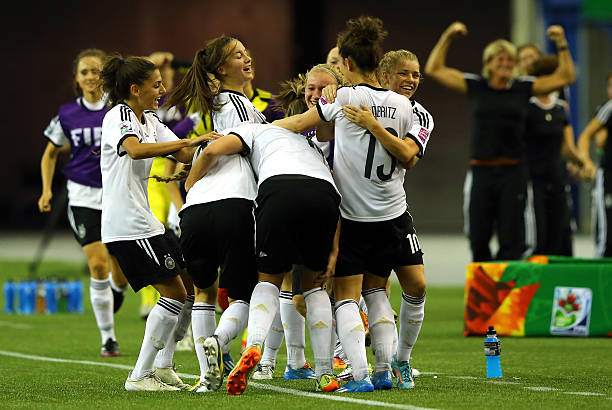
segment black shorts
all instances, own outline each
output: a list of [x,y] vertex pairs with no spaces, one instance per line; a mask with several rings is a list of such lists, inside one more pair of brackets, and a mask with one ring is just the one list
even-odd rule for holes
[[146,286],[159,283],[166,279],[179,275],[184,267],[184,261],[178,244],[172,235],[167,230],[164,234],[144,239],[110,242],[106,244],[109,253],[115,257],[132,288],[136,292]]
[[357,222],[342,218],[339,245],[339,253],[335,272],[335,276],[341,277],[369,273],[382,277],[389,277],[392,269],[397,267],[423,264],[422,253],[410,213],[406,211],[403,215],[391,220],[378,222]]
[[313,271],[323,271],[326,267],[338,221],[340,196],[329,182],[320,179],[297,175],[283,175],[268,178],[259,187],[255,210],[256,224],[256,244],[257,266],[259,272],[271,274],[280,274],[290,271],[293,264],[302,265]]
[[84,207],[68,206],[68,219],[75,238],[79,243],[82,246],[101,240],[101,210]]
[[214,284],[219,266],[221,273],[219,286],[227,289],[229,298],[240,300],[249,301],[253,290],[258,280],[255,258],[254,240],[255,234],[253,211],[253,202],[246,199],[231,198],[208,203],[189,206],[180,214],[181,218],[180,223],[181,233],[180,242],[188,272],[193,279],[194,285],[203,290]]

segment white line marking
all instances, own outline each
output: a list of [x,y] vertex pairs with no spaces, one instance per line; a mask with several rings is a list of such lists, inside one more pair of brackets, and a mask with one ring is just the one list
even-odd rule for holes
[[519,385],[522,383],[508,381],[492,380],[486,380],[487,383],[505,385]]
[[27,329],[32,328],[32,326],[27,324],[14,323],[5,321],[0,321],[0,326],[11,327],[11,328],[20,329]]
[[[408,405],[384,402],[351,398],[339,393],[337,394],[312,393],[265,384],[249,382],[249,386],[289,394],[308,397],[318,399],[346,402],[365,405],[411,410],[436,410],[427,408]],[[0,355],[15,357],[25,359],[62,363],[79,364],[108,367],[129,370],[133,370],[132,366],[123,365],[119,364],[90,361],[65,359],[31,355],[19,353],[0,350]],[[195,375],[180,373],[178,374],[182,377],[195,379],[199,378],[199,375]]]
[[584,392],[563,392],[563,394],[579,395],[588,396],[604,396],[606,395],[602,393]]
[[558,391],[561,389],[549,387],[531,386],[528,387],[524,387],[524,389],[534,391]]
[[472,380],[479,380],[482,378],[471,376],[446,376],[446,377],[455,379]]

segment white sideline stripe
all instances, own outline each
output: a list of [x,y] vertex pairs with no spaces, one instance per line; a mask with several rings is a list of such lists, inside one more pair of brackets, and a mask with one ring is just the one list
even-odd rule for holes
[[527,386],[529,387],[524,387],[524,389],[534,391],[558,391],[561,389],[549,387],[531,386]]
[[487,383],[505,385],[519,385],[522,383],[507,381],[490,380],[486,380]]
[[[341,394],[336,395],[311,393],[302,391],[253,382],[249,382],[249,386],[289,394],[308,397],[318,399],[346,402],[371,406],[375,406],[411,410],[436,410],[427,408],[408,405],[384,402],[351,398]],[[19,353],[0,350],[1,355],[33,360],[63,363],[80,364],[109,367],[127,370],[132,370],[133,366],[124,365],[112,363],[106,363],[91,361],[65,359],[31,355]],[[180,373],[178,374],[183,377],[197,379],[200,375],[195,375]]]
[[18,329],[27,329],[32,328],[32,326],[27,324],[23,324],[15,323],[4,321],[0,321],[0,326],[4,326],[13,328]]
[[606,395],[602,393],[586,392],[563,392],[563,394],[579,395],[588,396],[604,396]]

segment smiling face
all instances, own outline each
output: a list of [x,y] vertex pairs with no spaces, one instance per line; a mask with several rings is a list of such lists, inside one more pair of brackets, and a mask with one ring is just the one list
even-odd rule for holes
[[103,65],[101,59],[95,56],[87,56],[80,59],[77,66],[75,80],[82,91],[84,95],[91,94],[101,93],[99,85],[100,75]]
[[222,84],[235,85],[241,85],[253,79],[254,75],[251,65],[251,60],[243,44],[239,40],[235,40],[227,45],[229,51],[231,50],[225,62],[219,67],[217,71],[220,75]]
[[419,64],[417,61],[405,59],[400,59],[390,72],[383,72],[382,74],[385,82],[386,88],[409,98],[411,98],[418,88],[420,82],[421,76]]
[[331,84],[338,84],[334,77],[330,74],[326,72],[322,71],[313,71],[308,75],[305,86],[305,101],[309,109],[313,107],[317,102],[321,96],[323,88]]
[[133,85],[133,92],[137,99],[139,106],[144,110],[157,110],[159,107],[159,99],[162,97],[166,90],[162,83],[162,77],[159,70],[155,69],[147,79],[140,85]]
[[530,68],[533,64],[540,56],[540,52],[535,48],[530,46],[526,46],[519,51],[518,56],[518,66],[519,72],[523,75],[528,75]]
[[513,78],[516,63],[514,58],[506,51],[501,51],[491,58],[487,64],[486,67],[490,74],[490,79],[493,81],[507,81]]

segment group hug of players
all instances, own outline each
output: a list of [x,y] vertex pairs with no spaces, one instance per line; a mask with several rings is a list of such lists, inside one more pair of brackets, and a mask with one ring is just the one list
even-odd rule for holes
[[[140,354],[125,383],[125,390],[184,390],[207,392],[219,390],[226,376],[229,395],[243,394],[253,369],[262,377],[273,368],[278,347],[265,356],[273,334],[287,339],[286,379],[313,378],[317,392],[367,392],[392,388],[413,389],[415,377],[409,361],[424,318],[425,280],[421,247],[405,200],[404,175],[422,158],[434,125],[432,116],[412,98],[421,78],[418,57],[406,50],[384,52],[380,44],[387,34],[380,19],[367,16],[349,20],[326,62],[287,82],[267,112],[261,113],[246,95],[254,94],[252,58],[239,40],[224,36],[213,39],[200,49],[179,84],[166,91],[162,65],[152,58],[105,56],[98,50],[86,49],[75,59],[75,89],[80,98],[63,106],[44,134],[50,140],[42,159],[43,193],[39,201],[40,211],[49,211],[54,166],[62,146],[70,143],[71,159],[63,170],[68,180],[69,218],[74,232],[87,257],[91,273],[90,298],[103,343],[102,356],[118,356],[113,319],[113,293],[123,293],[129,284],[135,292],[151,284],[161,296],[148,315]],[[146,190],[153,159],[165,155],[185,165],[173,176],[155,175],[161,181],[184,179],[185,200],[180,210],[179,238],[152,214]],[[194,386],[185,385],[173,369],[174,350],[191,325],[201,376]],[[394,271],[403,290],[398,329],[388,297],[389,276]],[[349,380],[341,386],[333,371],[336,345],[351,368]],[[235,365],[229,354],[231,342],[247,328],[246,348]],[[366,332],[358,302],[366,312],[375,364],[370,370],[366,353]],[[304,359],[304,325],[308,325],[315,366],[314,371]],[[226,289],[228,305],[216,323],[217,286]],[[192,114],[172,124],[157,114],[182,111]],[[201,126],[213,130],[191,138],[178,138]]]

